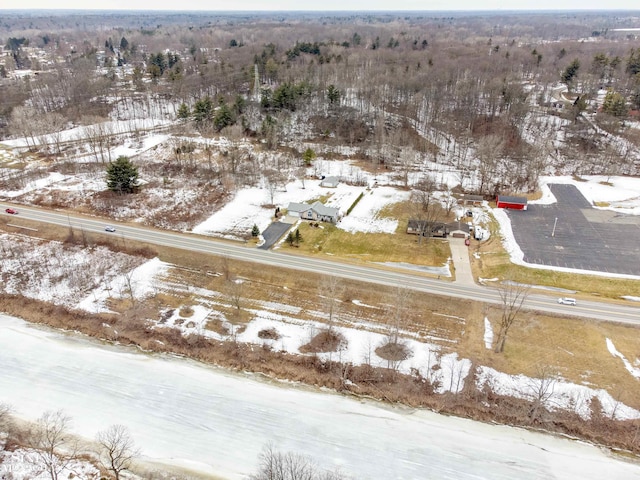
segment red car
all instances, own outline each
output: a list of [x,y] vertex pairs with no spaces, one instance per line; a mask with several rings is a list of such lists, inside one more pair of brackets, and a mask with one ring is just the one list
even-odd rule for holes
[[8,214],[18,214],[18,211],[11,208],[8,208],[4,211]]

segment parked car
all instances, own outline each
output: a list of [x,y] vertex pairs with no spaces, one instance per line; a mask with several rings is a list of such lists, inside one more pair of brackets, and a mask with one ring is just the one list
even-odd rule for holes
[[106,226],[105,229],[106,232],[114,232],[116,231],[115,227],[111,226]]
[[559,304],[567,305],[571,305],[575,306],[577,303],[575,299],[574,298],[562,297],[564,298],[559,298],[558,301]]
[[7,214],[18,214],[18,211],[14,209],[10,208],[5,209],[5,211]]

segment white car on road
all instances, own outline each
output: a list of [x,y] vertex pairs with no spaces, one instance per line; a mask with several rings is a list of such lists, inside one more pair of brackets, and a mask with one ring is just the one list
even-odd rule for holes
[[558,301],[559,304],[567,305],[571,305],[575,306],[577,303],[575,299],[574,298],[562,297],[564,298],[559,298]]

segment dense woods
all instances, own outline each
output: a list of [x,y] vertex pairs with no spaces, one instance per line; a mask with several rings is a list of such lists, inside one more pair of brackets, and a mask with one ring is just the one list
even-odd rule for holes
[[[459,168],[461,187],[488,196],[500,191],[534,191],[540,173],[587,174],[639,174],[637,112],[640,106],[640,54],[636,32],[622,30],[638,20],[620,13],[488,14],[383,13],[375,14],[241,14],[184,13],[96,16],[81,14],[67,16],[11,13],[0,26],[2,45],[0,135],[25,137],[31,149],[58,158],[69,146],[55,136],[73,125],[94,125],[86,134],[97,159],[102,160],[118,132],[110,131],[106,119],[152,118],[178,120],[184,128],[194,128],[204,137],[252,138],[266,149],[298,148],[303,140],[344,147],[371,164],[407,171],[414,162],[436,161]],[[247,181],[246,172],[283,168],[279,165],[257,165],[253,157],[228,150],[224,170]]]

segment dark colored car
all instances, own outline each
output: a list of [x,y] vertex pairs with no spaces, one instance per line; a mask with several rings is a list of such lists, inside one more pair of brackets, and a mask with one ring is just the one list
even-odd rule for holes
[[7,214],[18,214],[18,211],[14,209],[10,208],[5,209],[5,211]]

